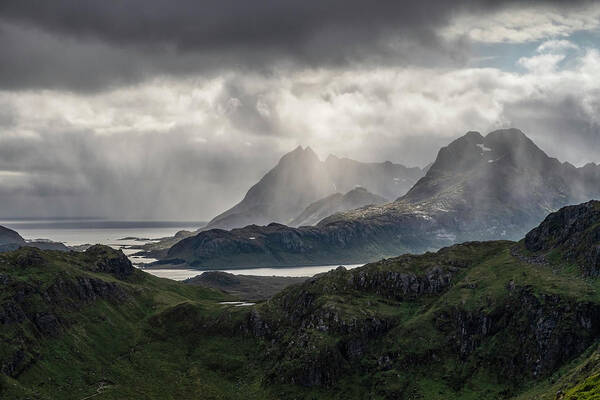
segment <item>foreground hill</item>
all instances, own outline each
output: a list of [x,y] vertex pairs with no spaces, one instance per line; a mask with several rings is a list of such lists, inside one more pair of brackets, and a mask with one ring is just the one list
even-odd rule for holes
[[600,197],[600,167],[591,164],[581,169],[549,157],[521,132],[515,129],[494,131],[485,137],[475,132],[470,132],[442,149],[424,177],[420,179],[406,195],[391,203],[338,213],[322,220],[316,227],[292,228],[277,224],[260,227],[255,225],[229,231],[217,230],[206,231],[175,244],[162,258],[197,268],[210,267],[304,265],[366,262],[404,252],[422,252],[469,240],[518,239],[542,220],[546,214],[566,205]]
[[[264,390],[257,386],[259,377],[253,370],[253,361],[248,358],[255,345],[253,339],[239,336],[238,328],[247,315],[246,309],[218,304],[232,298],[220,292],[157,278],[134,268],[123,253],[97,244],[83,253],[47,251],[26,247],[0,255],[0,399],[192,399],[203,393],[204,398],[263,399]],[[185,332],[201,332],[202,337],[187,337]]]
[[342,267],[285,289],[270,300],[251,307],[238,307],[219,303],[231,299],[218,292],[157,278],[135,269],[122,253],[98,245],[83,253],[64,253],[25,248],[0,255],[0,373],[0,399],[80,399],[92,397],[104,399],[282,399],[449,399],[582,400],[600,397],[600,262],[600,202],[591,202],[554,212],[520,242],[502,241],[464,243],[421,255],[403,255],[347,271]]
[[587,399],[600,397],[600,354],[597,349],[600,337],[600,256],[600,202],[591,202],[578,206],[568,207],[550,216],[521,242],[502,241],[465,243],[422,255],[407,255],[385,260],[348,271],[341,267],[325,275],[289,289],[254,310],[251,320],[257,334],[274,344],[268,346],[270,379],[274,382],[312,387],[330,387],[343,398],[496,399],[500,398],[539,399]]
[[277,165],[249,190],[241,202],[213,219],[204,229],[217,228],[226,229],[237,228],[252,224],[262,225],[273,222],[280,223],[289,223],[312,203],[337,192],[345,193],[358,186],[364,187],[371,192],[383,197],[394,198],[405,193],[425,173],[419,168],[410,168],[389,162],[379,163],[363,163],[348,159],[342,159],[331,156],[323,163],[310,147],[305,148],[300,147],[283,156]]

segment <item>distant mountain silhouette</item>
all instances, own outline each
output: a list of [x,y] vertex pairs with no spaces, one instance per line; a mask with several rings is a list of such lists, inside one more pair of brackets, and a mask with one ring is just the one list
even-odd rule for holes
[[350,210],[370,205],[380,205],[389,201],[381,196],[376,195],[361,187],[358,187],[344,194],[336,193],[310,204],[300,215],[290,222],[289,226],[298,226],[315,225],[321,220],[336,213]]
[[281,158],[277,165],[249,190],[241,202],[213,219],[204,229],[218,228],[227,229],[241,227],[252,224],[263,225],[273,222],[290,223],[310,204],[338,192],[345,193],[360,186],[377,195],[392,199],[406,193],[424,173],[420,168],[410,168],[389,162],[377,163],[364,163],[344,158],[330,156],[323,163],[310,147],[299,147]]

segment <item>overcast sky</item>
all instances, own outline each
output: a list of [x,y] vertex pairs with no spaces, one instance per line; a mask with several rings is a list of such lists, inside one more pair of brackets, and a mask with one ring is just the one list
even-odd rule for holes
[[3,0],[0,4],[0,217],[31,216],[99,216],[134,219],[208,219],[234,204],[286,152],[299,145],[310,145],[322,158],[331,153],[364,161],[390,161],[420,167],[433,160],[439,148],[471,129],[485,133],[500,127],[519,127],[550,155],[577,165],[600,161],[600,4],[592,2],[443,1],[271,0],[193,0],[53,1]]

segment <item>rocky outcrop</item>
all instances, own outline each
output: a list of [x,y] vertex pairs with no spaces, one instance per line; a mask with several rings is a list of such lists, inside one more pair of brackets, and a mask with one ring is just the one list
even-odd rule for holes
[[131,275],[132,275],[135,269],[126,255],[120,250],[115,250],[107,246],[101,245],[94,245],[85,251],[85,254],[88,258],[90,262],[86,266],[88,270],[95,272],[108,273],[113,275],[120,279],[125,279]]
[[557,212],[550,214],[541,224],[526,235],[524,242],[527,249],[538,254],[547,253],[551,251],[559,251],[561,256],[565,261],[577,263],[586,276],[595,277],[600,276],[600,201],[591,201],[584,204],[566,207]]
[[[435,266],[421,273],[385,271],[378,268],[379,264],[348,271],[342,266],[333,271],[313,278],[303,284],[289,289],[272,299],[263,309],[253,310],[248,317],[248,331],[274,344],[270,351],[287,361],[275,363],[269,376],[275,381],[310,386],[330,386],[357,361],[365,355],[369,344],[383,336],[398,324],[396,320],[362,307],[350,311],[340,303],[323,300],[323,296],[338,296],[343,293],[363,292],[396,299],[407,300],[422,296],[438,295],[450,286],[451,276],[460,270],[453,266]],[[393,261],[402,264],[410,264],[410,259]],[[337,337],[337,341],[324,340],[323,337]]]
[[437,266],[426,270],[424,274],[411,273],[391,271],[374,271],[364,270],[359,272],[352,277],[353,287],[359,290],[371,291],[379,295],[399,299],[404,299],[418,297],[424,295],[438,294],[449,287],[452,281],[452,276],[460,269],[453,267],[448,268],[441,266]]
[[[590,346],[600,336],[600,305],[586,302],[578,302],[547,294],[536,296],[531,287],[510,287],[506,288],[511,292],[506,302],[499,303],[490,311],[481,310],[469,311],[457,308],[439,313],[436,317],[436,327],[447,335],[448,343],[463,361],[473,355],[485,362],[494,364],[500,373],[514,380],[536,379],[547,376]],[[488,347],[490,343],[494,343],[493,349]]]

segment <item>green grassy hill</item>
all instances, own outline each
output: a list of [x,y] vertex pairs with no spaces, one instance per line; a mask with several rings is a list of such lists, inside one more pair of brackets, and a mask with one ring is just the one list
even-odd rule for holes
[[222,305],[218,302],[232,299],[222,293],[158,278],[133,268],[123,254],[105,247],[98,246],[85,253],[62,253],[26,248],[0,255],[0,359],[2,371],[0,375],[0,399],[85,399],[93,395],[97,399],[168,399],[197,398],[199,392],[205,399],[240,398],[268,398],[259,384],[259,378],[253,366],[255,340],[237,331],[247,312],[244,308]]
[[600,289],[598,256],[600,245],[600,203],[592,202],[554,212],[522,241],[469,242],[422,255],[408,255],[387,259],[351,270],[340,268],[287,288],[269,300],[248,308],[218,303],[232,299],[219,292],[157,278],[132,268],[123,254],[98,245],[84,253],[61,253],[27,248],[0,255],[0,322],[1,398],[60,399],[198,399],[519,399],[600,399]]

